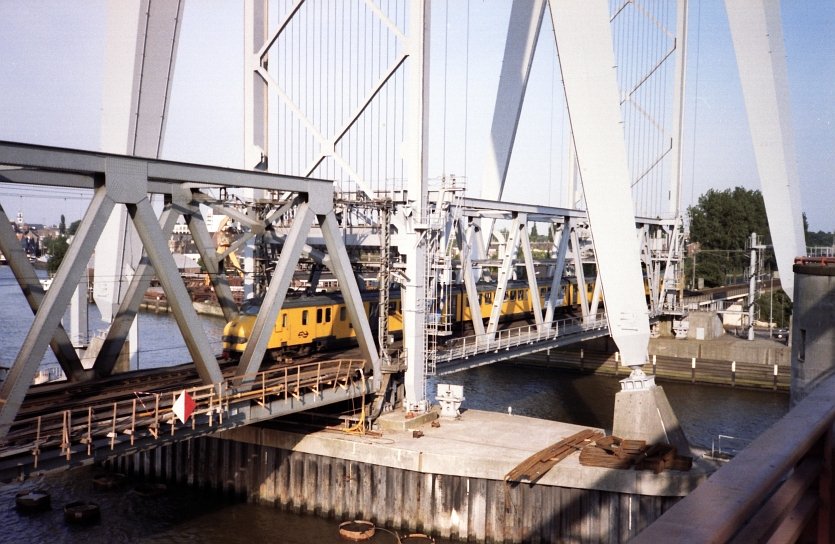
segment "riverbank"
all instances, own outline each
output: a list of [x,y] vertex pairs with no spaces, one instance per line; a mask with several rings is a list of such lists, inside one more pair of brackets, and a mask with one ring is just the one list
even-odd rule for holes
[[[745,340],[729,335],[710,340],[659,338],[651,339],[649,345],[649,361],[644,368],[646,373],[654,375],[661,380],[717,385],[788,392],[791,381],[791,348],[781,343],[765,339]],[[551,367],[584,372],[627,377],[631,370],[622,364],[615,345],[610,337],[589,341],[567,348],[547,350],[533,355],[520,358],[508,364]]]

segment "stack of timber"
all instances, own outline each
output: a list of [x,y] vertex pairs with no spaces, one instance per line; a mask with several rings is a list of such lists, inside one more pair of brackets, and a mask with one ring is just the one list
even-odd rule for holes
[[553,445],[532,455],[506,474],[505,482],[528,482],[533,483],[537,481],[560,461],[576,451],[581,450],[596,441],[604,438],[603,433],[586,429],[568,437]]
[[673,470],[686,471],[692,467],[692,458],[678,455],[675,447],[668,444],[655,444],[647,446],[646,442],[642,440],[629,440],[612,435],[600,438],[582,448],[579,459],[581,465],[627,470],[633,467],[637,470],[651,470],[657,474],[667,469]]

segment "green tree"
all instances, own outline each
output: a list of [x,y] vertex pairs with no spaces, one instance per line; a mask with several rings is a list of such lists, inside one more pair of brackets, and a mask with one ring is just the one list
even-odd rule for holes
[[45,241],[45,246],[49,257],[47,261],[47,270],[50,274],[54,274],[58,269],[65,255],[69,245],[65,236],[60,236],[55,238],[50,238]]
[[76,234],[74,233],[76,233],[81,221],[80,220],[76,220],[72,222],[67,230],[67,234],[71,236]]
[[833,234],[824,231],[810,232],[808,222],[805,212],[802,215],[804,231],[806,245],[810,247],[831,247],[835,245],[833,239]]
[[789,319],[792,312],[792,302],[786,293],[781,289],[775,289],[773,295],[767,292],[762,294],[758,297],[756,302],[757,318],[759,321],[768,322],[770,316],[777,328],[787,328],[789,324]]
[[[737,187],[722,191],[710,190],[699,198],[698,204],[688,208],[691,241],[699,244],[700,251],[695,255],[696,263],[696,277],[704,278],[706,287],[724,285],[728,276],[741,276],[749,262],[749,254],[746,250],[752,232],[758,233],[765,244],[770,244],[770,236],[763,198],[760,191]],[[767,262],[773,263],[772,255],[769,251],[765,257]],[[692,259],[686,269],[688,274],[692,274]]]

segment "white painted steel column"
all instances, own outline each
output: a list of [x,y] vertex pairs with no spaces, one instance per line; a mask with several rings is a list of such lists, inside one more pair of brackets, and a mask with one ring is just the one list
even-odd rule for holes
[[405,255],[406,261],[405,275],[407,279],[402,288],[402,302],[404,326],[403,344],[406,356],[405,391],[404,409],[415,411],[424,411],[428,408],[425,397],[425,277],[426,248],[424,240],[418,228],[424,219],[426,194],[429,81],[429,53],[430,3],[422,0],[414,0],[409,3],[409,25],[407,39],[409,54],[408,66],[407,131],[405,146],[409,214],[405,221],[406,231],[402,236],[398,236],[400,252]]
[[605,294],[605,303],[611,335],[617,344],[626,365],[638,368],[645,363],[649,338],[649,324],[643,286],[638,240],[635,234],[635,220],[620,108],[608,2],[581,2],[573,0],[550,0],[550,7],[556,38],[568,109],[594,242],[598,268],[598,281],[602,281]]
[[573,228],[573,220],[566,219],[561,231],[555,232],[555,236],[554,245],[556,257],[556,264],[554,268],[550,289],[549,296],[546,302],[546,311],[544,319],[545,323],[549,325],[553,322],[555,310],[563,302],[559,297],[561,291],[562,279],[564,273],[565,261],[569,242]]
[[501,200],[530,72],[545,9],[545,0],[516,0],[512,4],[491,129],[487,150],[481,193],[483,199]]
[[473,244],[477,239],[480,239],[480,234],[472,223],[465,233],[464,229],[459,228],[459,238],[462,242],[461,249],[461,271],[467,297],[467,303],[471,313],[473,330],[475,335],[479,337],[485,335],[485,330],[478,297],[476,280],[473,270],[471,257]]
[[[523,105],[527,85],[545,10],[545,0],[517,0],[512,3],[506,40],[485,163],[481,193],[482,199],[501,200]],[[489,250],[494,223],[493,218],[484,221],[482,234]],[[476,253],[476,258],[485,258],[485,253]]]
[[671,190],[668,205],[668,211],[677,219],[681,214],[681,190],[683,174],[683,160],[684,107],[686,83],[686,69],[688,26],[688,0],[677,0],[676,50],[675,55],[675,68],[673,98],[673,110],[672,119],[674,124],[673,131],[675,141],[672,152],[670,172],[673,177],[671,185]]
[[88,288],[89,284],[87,271],[86,267],[82,274],[72,298],[70,306],[70,338],[73,345],[80,353],[87,347],[88,339],[88,330],[87,326],[88,316]]
[[527,225],[526,223],[520,231],[521,238],[520,243],[522,247],[525,261],[528,284],[530,290],[531,304],[534,315],[535,323],[538,331],[542,331],[543,320],[541,304],[538,283],[536,276],[529,236],[527,230]]
[[520,237],[520,231],[524,229],[526,224],[527,216],[524,212],[515,215],[511,224],[510,230],[507,242],[505,246],[505,254],[500,268],[499,268],[495,294],[487,327],[486,332],[492,340],[498,329],[499,320],[501,319],[501,310],[506,294],[508,281],[514,270],[515,260],[515,256],[518,246]]
[[796,167],[792,122],[790,116],[788,78],[779,4],[778,0],[726,0],[725,4],[734,45],[743,93],[772,240],[782,285],[789,297],[793,297],[793,259],[806,254],[806,248],[803,230],[799,179]]
[[[101,133],[101,146],[104,151],[159,159],[162,146],[184,3],[180,1],[110,0],[107,5],[107,39]],[[94,284],[94,297],[104,320],[111,321],[125,293],[141,257],[141,245],[137,234],[128,220],[124,207],[117,206],[103,232],[96,249],[96,280]],[[134,340],[130,346],[131,368],[137,367],[137,346]],[[130,333],[132,339],[138,337],[135,323]]]

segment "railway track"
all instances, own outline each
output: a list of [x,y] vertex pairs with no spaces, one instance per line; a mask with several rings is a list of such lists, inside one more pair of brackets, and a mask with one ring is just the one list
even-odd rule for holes
[[[354,381],[362,377],[366,362],[359,359],[329,359],[321,357],[274,364],[257,374],[234,377],[235,365],[231,362],[224,365],[222,383],[203,385],[193,368],[183,367],[122,375],[90,383],[56,385],[34,389],[0,446],[0,461],[8,462],[12,459],[28,459],[37,470],[40,458],[52,460],[60,456],[68,461],[125,446],[133,447],[137,440],[152,441],[171,439],[186,432],[211,432],[224,428],[224,423],[238,425],[248,423],[246,414],[253,405],[262,407],[272,415],[274,405],[304,403],[303,396],[312,394],[319,399],[327,389],[350,389]],[[184,422],[179,420],[174,409],[177,398],[185,390],[194,403],[193,414]]]

